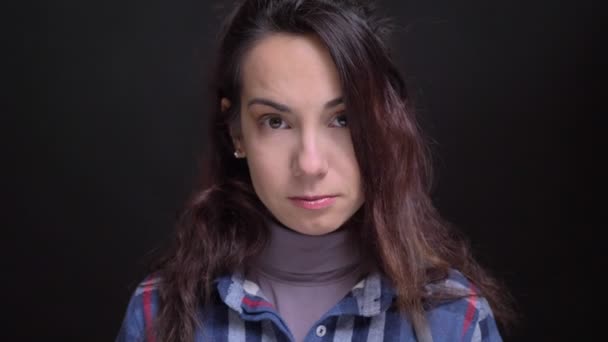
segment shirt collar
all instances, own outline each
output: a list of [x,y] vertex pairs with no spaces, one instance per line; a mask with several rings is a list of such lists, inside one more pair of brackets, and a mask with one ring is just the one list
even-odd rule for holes
[[[389,280],[377,270],[374,270],[357,284],[353,288],[349,294],[335,307],[328,314],[344,315],[348,314],[367,317],[371,317],[379,314],[387,310],[392,304],[396,293]],[[247,313],[251,314],[273,310],[272,304],[263,298],[260,294],[259,287],[254,283],[244,278],[243,271],[239,270],[230,275],[221,276],[216,281],[219,294],[222,300],[227,306],[240,314]]]

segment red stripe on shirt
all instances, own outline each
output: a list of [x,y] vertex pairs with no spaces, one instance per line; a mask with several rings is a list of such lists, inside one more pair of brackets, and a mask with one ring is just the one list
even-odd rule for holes
[[467,309],[465,313],[465,317],[463,327],[462,336],[464,337],[465,333],[467,332],[471,325],[475,314],[477,298],[475,289],[472,283],[469,287],[470,298],[469,296],[467,300],[468,304]]
[[259,301],[255,301],[247,297],[244,297],[243,299],[243,303],[248,306],[251,307],[255,308],[258,307],[272,307],[272,304],[266,301],[261,300]]
[[144,287],[143,294],[143,301],[144,317],[145,323],[146,341],[154,342],[155,340],[152,328],[152,290],[153,286],[149,285]]
[[475,309],[476,311],[475,305],[477,301],[477,297],[476,295],[475,288],[472,283],[469,287],[469,296],[466,301],[470,304],[467,306],[467,310],[464,315],[464,323],[462,327],[462,338],[464,336],[471,326],[471,323],[473,323],[473,319],[475,316]]

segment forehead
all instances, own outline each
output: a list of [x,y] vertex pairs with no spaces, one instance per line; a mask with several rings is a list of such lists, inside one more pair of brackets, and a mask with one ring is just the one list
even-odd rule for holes
[[243,64],[243,97],[267,96],[273,99],[283,101],[294,106],[324,104],[329,100],[341,96],[341,89],[340,82],[335,65],[325,45],[316,36],[308,35],[273,34],[258,41],[244,57]]

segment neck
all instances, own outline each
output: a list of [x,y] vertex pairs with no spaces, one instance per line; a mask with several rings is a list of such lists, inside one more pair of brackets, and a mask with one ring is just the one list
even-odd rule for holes
[[270,218],[268,225],[270,232],[270,240],[263,252],[251,261],[250,267],[270,278],[283,282],[307,284],[317,284],[337,281],[350,274],[357,268],[361,266],[361,254],[353,238],[352,229],[344,226],[331,233],[319,236],[304,235],[293,230]]

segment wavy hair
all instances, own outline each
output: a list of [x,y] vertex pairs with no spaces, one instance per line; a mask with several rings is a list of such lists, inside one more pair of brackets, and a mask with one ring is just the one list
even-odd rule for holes
[[[480,294],[488,300],[499,323],[508,323],[512,315],[508,298],[495,279],[489,276],[473,259],[466,241],[439,216],[430,199],[432,171],[428,148],[410,105],[404,82],[391,58],[387,43],[390,24],[376,15],[370,1],[339,0],[245,0],[238,2],[226,21],[220,34],[212,97],[213,110],[210,119],[200,185],[183,210],[176,225],[176,239],[155,270],[162,279],[160,286],[160,308],[156,325],[158,339],[164,341],[191,341],[199,324],[198,308],[209,303],[214,292],[213,281],[218,276],[232,272],[249,258],[260,252],[269,237],[264,218],[270,214],[254,193],[246,162],[233,157],[234,148],[228,130],[240,117],[241,67],[245,53],[258,41],[274,33],[314,34],[325,44],[339,73],[354,147],[363,183],[365,202],[357,214],[356,232],[363,247],[370,251],[378,267],[392,282],[397,292],[396,305],[405,316],[412,320],[414,327],[420,324],[426,306],[430,303],[466,295],[447,292],[431,295],[425,291],[425,285],[445,279],[450,268],[458,269],[475,284]],[[227,98],[233,104],[223,113],[220,104],[222,98]]]

